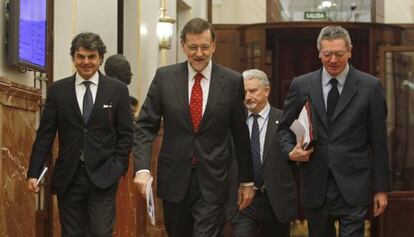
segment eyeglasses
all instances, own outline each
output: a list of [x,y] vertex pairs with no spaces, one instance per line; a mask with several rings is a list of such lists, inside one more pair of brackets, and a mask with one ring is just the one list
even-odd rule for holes
[[204,52],[208,51],[211,47],[211,43],[209,46],[209,44],[199,45],[201,46],[195,45],[187,45],[186,43],[187,48],[192,52],[198,52],[200,49],[203,53]]
[[345,56],[348,51],[321,51],[320,54],[325,57],[327,58],[331,58],[334,54],[336,56],[334,57],[340,58],[344,56]]
[[75,60],[79,61],[83,61],[87,59],[90,61],[94,61],[98,60],[99,56],[98,54],[94,54],[86,55],[76,53],[74,57],[75,57]]

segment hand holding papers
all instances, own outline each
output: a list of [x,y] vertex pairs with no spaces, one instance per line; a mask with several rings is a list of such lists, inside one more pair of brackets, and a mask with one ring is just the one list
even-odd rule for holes
[[150,219],[152,225],[155,225],[155,206],[152,186],[153,178],[152,175],[148,181],[147,180],[146,191],[146,199],[147,209],[147,213]]
[[36,182],[36,186],[39,185],[39,184],[46,173],[48,169],[49,168],[45,166],[42,171]]
[[299,141],[303,136],[303,142],[302,147],[304,150],[308,150],[312,148],[315,144],[316,140],[316,130],[314,126],[314,122],[312,116],[313,114],[311,104],[309,100],[310,99],[307,99],[305,104],[302,109],[298,117],[298,119],[294,120],[290,128],[294,133],[296,136],[297,141]]

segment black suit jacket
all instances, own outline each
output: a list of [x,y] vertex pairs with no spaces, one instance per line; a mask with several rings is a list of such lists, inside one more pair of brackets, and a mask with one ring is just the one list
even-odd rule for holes
[[198,131],[194,132],[190,116],[188,94],[188,67],[187,62],[159,68],[156,73],[137,121],[134,137],[133,154],[135,162],[135,170],[150,169],[150,163],[152,144],[160,128],[161,119],[163,119],[163,140],[158,159],[157,173],[158,181],[158,194],[162,199],[172,202],[179,202],[184,198],[189,182],[192,166],[191,162],[194,154],[197,160],[197,176],[201,192],[206,201],[213,204],[222,204],[227,200],[229,189],[228,173],[231,162],[231,134],[234,138],[237,150],[237,158],[240,164],[240,182],[249,182],[253,181],[251,154],[248,131],[245,121],[246,117],[243,107],[244,89],[242,78],[240,74],[213,63],[209,92],[206,108],[201,122]]
[[318,143],[308,162],[301,162],[301,186],[302,202],[305,207],[318,207],[322,205],[325,198],[327,183],[328,169],[331,169],[343,197],[348,204],[354,206],[365,206],[369,204],[372,190],[376,191],[389,191],[389,178],[386,137],[386,105],[382,87],[380,82],[377,78],[350,67],[346,80],[330,125],[328,123],[322,91],[321,75],[322,69],[296,78],[292,82],[291,87],[286,99],[284,113],[279,129],[279,136],[284,153],[289,153],[296,144],[296,138],[289,128],[294,119],[296,119],[305,102],[306,97],[310,96],[315,113],[318,135]]
[[[296,218],[297,214],[297,194],[295,180],[292,171],[295,167],[292,167],[293,163],[288,161],[288,157],[281,150],[278,139],[277,130],[282,115],[282,111],[271,106],[270,109],[265,138],[263,157],[263,175],[264,183],[270,204],[274,213],[279,221],[283,223],[287,223]],[[231,193],[227,209],[227,215],[231,218],[237,210],[237,181],[233,178],[237,177],[237,162],[234,162],[232,172],[232,184]]]
[[59,151],[54,168],[52,179],[52,192],[62,195],[70,184],[77,169],[83,151],[88,174],[91,180],[97,187],[104,189],[117,182],[120,176],[128,169],[128,155],[132,141],[133,127],[132,116],[129,103],[129,94],[126,85],[118,80],[107,77],[99,73],[99,82],[95,102],[88,122],[85,124],[77,101],[75,89],[75,76],[70,77],[57,81],[50,87],[32,151],[28,173],[29,178],[37,178],[48,155],[57,131],[59,140]]

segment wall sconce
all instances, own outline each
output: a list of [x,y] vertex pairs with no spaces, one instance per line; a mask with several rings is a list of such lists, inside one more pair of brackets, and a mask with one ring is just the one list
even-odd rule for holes
[[166,15],[166,13],[165,0],[161,0],[160,13],[159,20],[157,26],[157,34],[159,43],[159,47],[162,49],[170,49],[171,47],[172,37],[174,30],[174,24],[176,21],[172,18]]

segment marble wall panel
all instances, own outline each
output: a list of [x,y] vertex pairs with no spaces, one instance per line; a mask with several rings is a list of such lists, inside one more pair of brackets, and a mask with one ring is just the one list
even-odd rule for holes
[[36,111],[38,110],[41,99],[40,91],[29,87],[17,84],[6,78],[0,77],[0,148],[1,146],[0,158],[0,236],[4,237],[13,236],[35,236],[36,226],[36,196],[26,190],[26,175],[31,147],[35,136],[36,118]]

